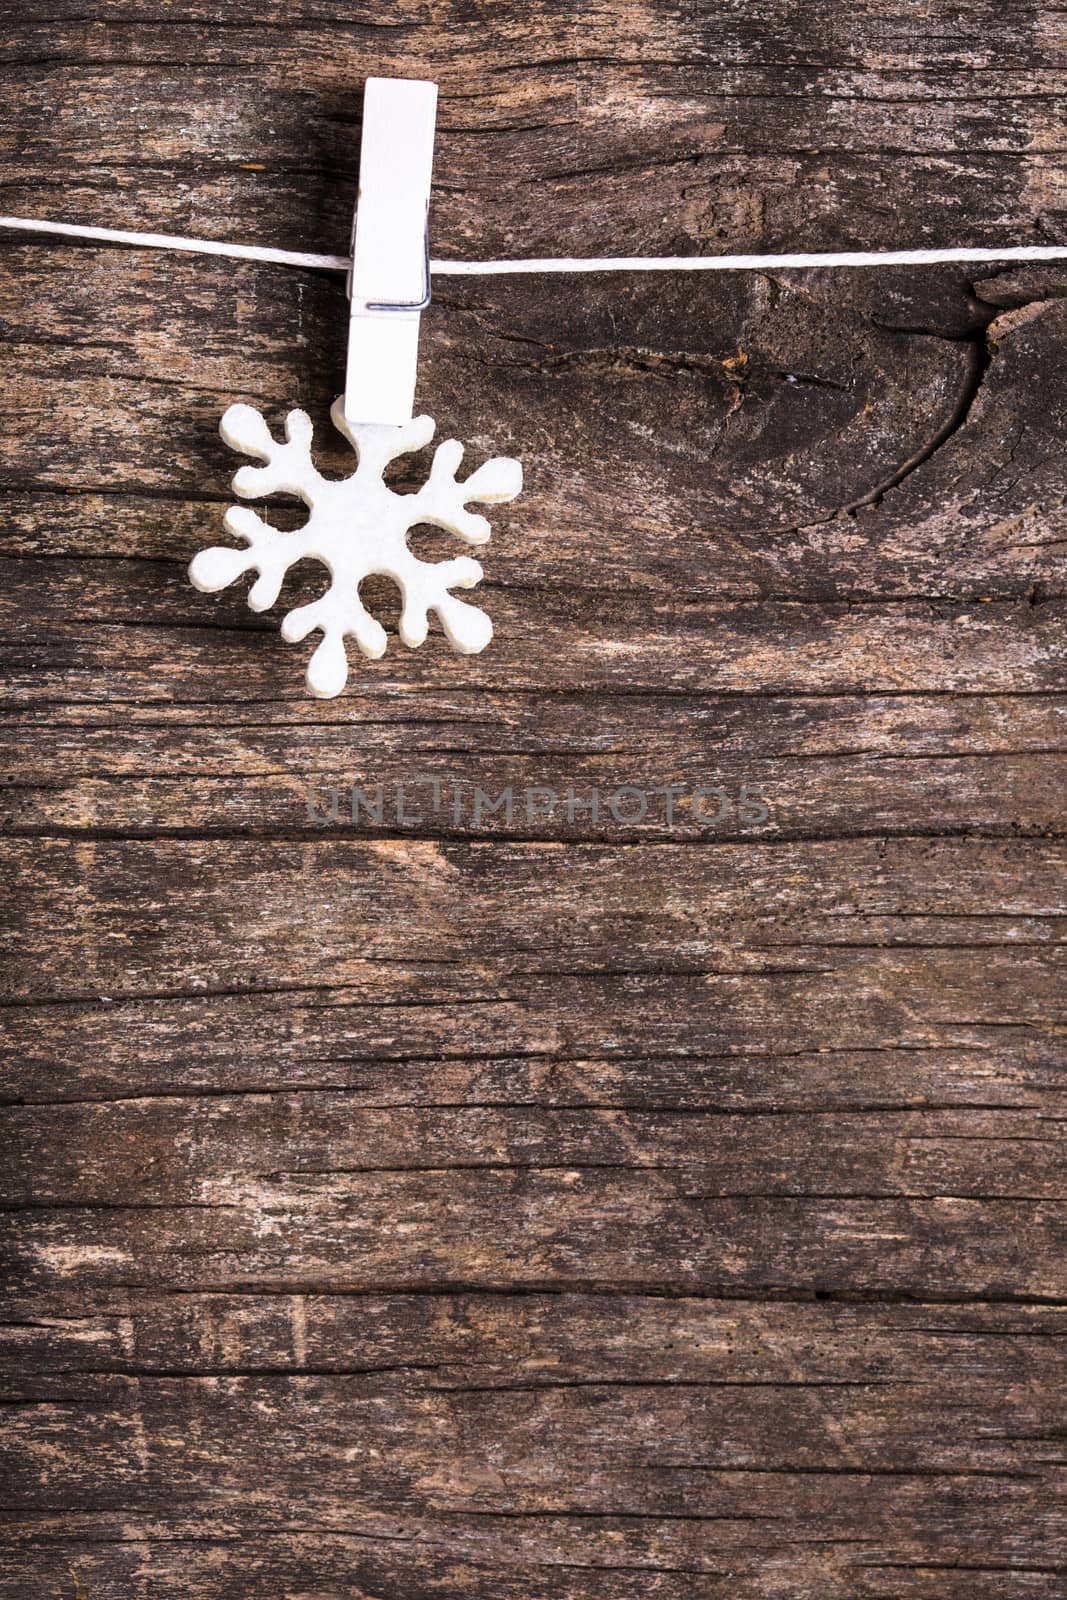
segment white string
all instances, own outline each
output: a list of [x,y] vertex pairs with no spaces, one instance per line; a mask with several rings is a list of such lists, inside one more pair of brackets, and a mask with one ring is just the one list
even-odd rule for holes
[[349,257],[288,251],[156,233],[125,231],[9,216],[0,217],[0,228],[90,240],[102,243],[221,256],[300,267],[347,271],[351,263]]
[[636,271],[735,271],[827,267],[872,267],[977,262],[1028,262],[1067,259],[1067,246],[1029,246],[1000,249],[971,247],[877,251],[857,251],[706,256],[570,258],[534,258],[477,262],[431,261],[432,273],[453,276],[483,276],[525,273],[582,273]]
[[[486,276],[524,274],[674,271],[733,271],[830,267],[875,267],[953,263],[1056,261],[1067,259],[1067,245],[996,248],[972,247],[922,249],[699,256],[559,258],[520,258],[474,262],[431,259],[430,273],[441,276]],[[0,228],[94,241],[105,244],[178,251],[305,268],[347,272],[352,262],[348,256],[292,251],[156,233],[126,231],[2,215]]]

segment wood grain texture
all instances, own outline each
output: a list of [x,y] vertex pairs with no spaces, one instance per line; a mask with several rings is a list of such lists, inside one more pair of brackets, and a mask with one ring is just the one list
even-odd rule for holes
[[[482,590],[497,636],[481,657],[391,647],[328,704],[304,697],[303,657],[236,593],[198,595],[184,567],[217,534],[234,464],[216,429],[230,401],[312,412],[325,465],[346,470],[325,417],[343,376],[344,288],[336,276],[8,237],[0,241],[2,861],[0,1250],[5,1266],[0,1595],[27,1600],[1053,1600],[1064,1592],[1065,907],[1067,275],[1062,269],[767,273],[726,279],[441,280],[423,335],[419,400],[472,455],[519,454],[527,491],[496,517]],[[1037,243],[1066,238],[1064,14],[1042,0],[825,4],[568,0],[259,4],[0,4],[2,210],[336,252],[345,246],[356,183],[360,81],[370,73],[432,76],[441,90],[432,236],[440,257]],[[372,583],[368,601],[395,634],[396,599]]]

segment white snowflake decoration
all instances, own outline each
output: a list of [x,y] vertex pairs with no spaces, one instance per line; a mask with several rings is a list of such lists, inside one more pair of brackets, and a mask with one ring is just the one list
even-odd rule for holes
[[455,477],[464,449],[453,439],[437,446],[427,481],[416,493],[398,494],[384,484],[384,471],[393,458],[422,448],[433,436],[436,424],[426,415],[402,426],[348,424],[339,399],[330,411],[333,423],[358,453],[358,469],[348,478],[337,482],[321,477],[311,458],[312,425],[306,413],[297,409],[287,415],[284,443],[276,442],[259,410],[241,403],[228,408],[219,427],[227,445],[266,464],[239,468],[233,480],[233,493],[251,499],[284,492],[300,497],[311,513],[298,531],[279,531],[247,506],[230,506],[223,522],[229,532],[247,541],[244,549],[214,547],[201,551],[190,564],[189,577],[200,591],[217,592],[251,570],[259,574],[248,594],[248,605],[257,612],[274,605],[289,567],[308,556],[323,563],[331,579],[322,597],[287,613],[280,628],[285,640],[296,643],[318,629],[323,635],[306,668],[310,693],[326,699],[342,692],[348,673],[345,637],[352,636],[365,656],[378,659],[386,650],[387,632],[363,607],[357,591],[362,580],[373,573],[392,577],[402,594],[399,636],[411,648],[424,643],[430,610],[436,611],[452,649],[465,655],[482,651],[492,638],[492,624],[485,611],[450,594],[452,588],[470,588],[482,579],[481,564],[467,556],[438,562],[423,562],[408,548],[407,532],[419,524],[431,524],[453,533],[470,545],[484,544],[492,533],[487,519],[466,509],[467,503],[500,503],[516,497],[522,489],[522,469],[517,459],[492,457],[461,484]]

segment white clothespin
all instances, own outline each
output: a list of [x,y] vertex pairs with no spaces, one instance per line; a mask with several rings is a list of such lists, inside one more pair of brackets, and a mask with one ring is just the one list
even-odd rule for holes
[[369,78],[365,84],[358,199],[353,231],[349,290],[351,303],[344,413],[349,424],[401,424],[412,420],[420,315],[430,301],[428,215],[438,86],[423,80]]

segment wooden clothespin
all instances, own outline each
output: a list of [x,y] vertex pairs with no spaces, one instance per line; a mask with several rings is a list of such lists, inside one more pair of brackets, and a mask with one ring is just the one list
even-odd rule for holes
[[420,313],[430,302],[428,215],[438,86],[423,80],[370,78],[365,83],[358,198],[353,230],[349,290],[351,303],[344,414],[350,424],[402,424],[411,420],[416,378]]

